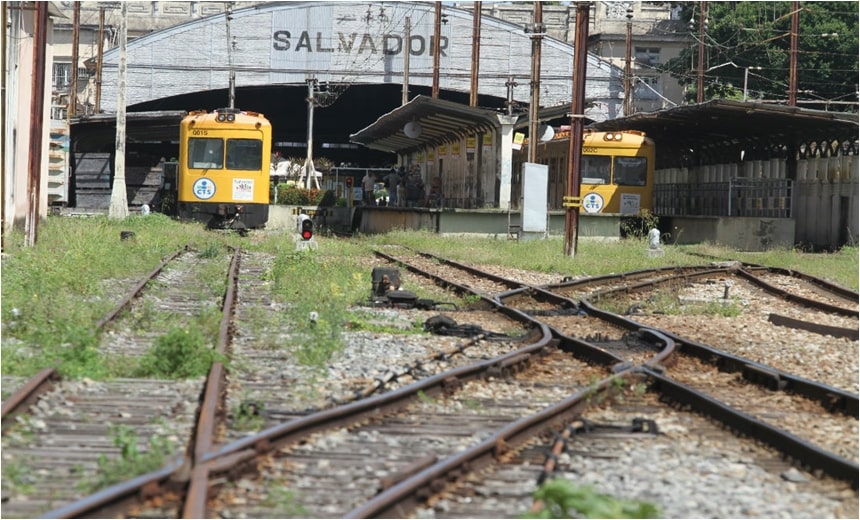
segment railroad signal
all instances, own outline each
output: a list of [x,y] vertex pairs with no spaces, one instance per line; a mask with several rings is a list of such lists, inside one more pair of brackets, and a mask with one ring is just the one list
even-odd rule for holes
[[298,218],[299,222],[299,232],[301,239],[307,241],[312,239],[314,230],[313,229],[313,220],[309,216],[305,214],[301,214]]
[[351,188],[353,185],[353,178],[351,177],[347,177],[346,180],[346,184],[347,188]]

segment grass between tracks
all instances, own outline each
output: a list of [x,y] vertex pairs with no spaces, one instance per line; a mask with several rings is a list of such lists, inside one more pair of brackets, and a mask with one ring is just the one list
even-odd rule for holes
[[[104,217],[77,219],[51,217],[40,226],[37,245],[25,248],[22,234],[13,232],[6,242],[2,263],[2,291],[0,301],[2,313],[2,374],[28,376],[47,366],[56,366],[66,377],[106,378],[133,375],[146,368],[126,360],[109,359],[97,350],[98,338],[93,325],[115,306],[117,297],[170,254],[187,246],[201,256],[228,254],[233,247],[272,254],[275,259],[271,270],[264,275],[270,283],[270,298],[285,305],[283,323],[303,346],[298,352],[300,362],[319,367],[342,346],[341,333],[349,329],[377,330],[367,313],[349,310],[352,305],[366,300],[370,295],[373,249],[391,245],[404,245],[471,264],[497,265],[569,276],[591,276],[668,265],[699,265],[709,262],[698,254],[794,269],[858,289],[858,248],[846,248],[834,254],[810,254],[795,250],[775,250],[763,253],[741,253],[713,245],[687,246],[665,246],[665,256],[653,258],[646,256],[647,242],[641,239],[610,242],[580,240],[574,257],[565,255],[562,237],[528,241],[475,238],[442,237],[428,232],[401,231],[347,240],[317,235],[317,250],[296,251],[291,233],[274,231],[252,233],[244,237],[234,233],[207,231],[197,224],[180,223],[158,214],[135,216],[118,222]],[[194,352],[186,338],[177,338],[177,332],[153,326],[164,333],[163,345],[175,345],[179,352]],[[199,325],[206,343],[215,324],[211,318]],[[166,369],[155,376],[169,378],[186,377],[185,371]],[[426,294],[416,289],[420,297],[449,301],[442,291]],[[200,291],[221,290],[224,279]],[[120,231],[132,231],[135,237],[121,241]],[[313,311],[318,315],[315,323],[308,318]],[[414,325],[409,331],[418,332],[420,328]]]

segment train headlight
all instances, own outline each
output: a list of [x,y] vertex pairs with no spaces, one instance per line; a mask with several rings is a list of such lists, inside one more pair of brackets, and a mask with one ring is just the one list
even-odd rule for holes
[[216,118],[217,121],[220,122],[224,122],[225,120],[225,115],[223,114],[218,114]]
[[234,122],[235,120],[235,115],[231,113],[232,114],[228,114],[226,118],[228,122]]

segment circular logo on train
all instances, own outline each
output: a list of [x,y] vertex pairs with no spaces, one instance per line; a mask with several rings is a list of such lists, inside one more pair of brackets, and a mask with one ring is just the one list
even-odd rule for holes
[[192,191],[195,196],[200,199],[205,200],[212,198],[214,195],[216,190],[214,182],[210,179],[204,177],[195,181],[192,187]]
[[582,206],[587,213],[599,213],[603,209],[604,205],[604,200],[602,196],[594,192],[590,192],[582,198]]

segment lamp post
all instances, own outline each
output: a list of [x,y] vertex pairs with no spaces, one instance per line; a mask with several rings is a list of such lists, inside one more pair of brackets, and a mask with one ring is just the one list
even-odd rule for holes
[[754,67],[744,67],[744,76],[743,97],[743,101],[747,101],[748,87],[748,77],[750,69],[757,70],[761,70],[764,68],[760,66],[756,66]]

